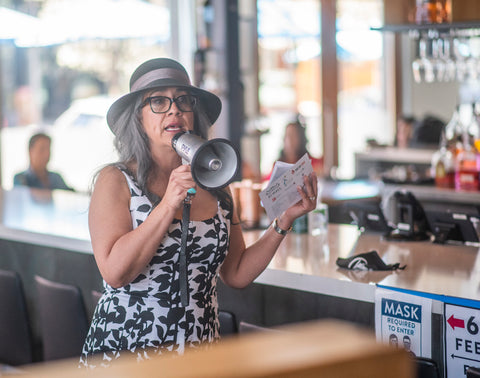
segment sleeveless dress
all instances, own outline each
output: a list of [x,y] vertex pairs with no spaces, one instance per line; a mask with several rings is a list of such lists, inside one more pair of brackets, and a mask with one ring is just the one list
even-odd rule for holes
[[[140,360],[155,354],[173,353],[182,354],[186,347],[195,347],[207,342],[215,342],[219,337],[218,307],[216,286],[220,267],[226,255],[228,248],[230,225],[228,210],[222,208],[218,201],[218,211],[214,217],[206,220],[189,222],[189,230],[187,242],[187,255],[189,304],[186,308],[181,306],[179,283],[179,261],[181,237],[181,220],[174,219],[151,261],[133,282],[121,288],[113,288],[104,281],[104,292],[96,307],[80,360],[80,365],[93,367],[98,363],[105,365],[125,354],[133,354]],[[130,206],[133,228],[137,227],[145,220],[152,210],[152,204],[131,176],[122,170],[130,187],[131,197]]]

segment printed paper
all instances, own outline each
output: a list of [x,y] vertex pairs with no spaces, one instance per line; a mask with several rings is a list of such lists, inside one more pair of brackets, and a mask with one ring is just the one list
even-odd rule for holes
[[285,210],[297,202],[301,200],[301,196],[297,190],[297,186],[303,186],[303,176],[312,174],[313,170],[308,154],[305,154],[296,164],[290,164],[282,162],[276,162],[272,174],[270,181],[266,188],[259,194],[262,204],[270,221],[281,215]]

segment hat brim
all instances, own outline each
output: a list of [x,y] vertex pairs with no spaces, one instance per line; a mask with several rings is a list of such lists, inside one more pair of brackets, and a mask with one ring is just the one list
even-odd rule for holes
[[220,98],[214,94],[205,90],[189,85],[180,85],[176,80],[162,79],[151,83],[148,86],[136,91],[127,94],[117,99],[110,107],[107,113],[107,124],[115,135],[115,125],[121,114],[130,106],[134,103],[138,96],[147,91],[168,87],[173,87],[184,88],[197,97],[201,104],[212,126],[220,115],[222,104]]

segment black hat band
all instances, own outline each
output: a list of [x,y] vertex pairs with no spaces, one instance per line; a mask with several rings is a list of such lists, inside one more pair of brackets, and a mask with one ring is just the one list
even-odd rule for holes
[[190,82],[187,74],[183,73],[183,72],[176,69],[168,68],[162,68],[150,71],[139,77],[133,84],[131,88],[131,92],[139,90],[146,87],[150,82],[155,81],[161,79],[173,79],[179,81],[179,84],[183,85],[190,86]]

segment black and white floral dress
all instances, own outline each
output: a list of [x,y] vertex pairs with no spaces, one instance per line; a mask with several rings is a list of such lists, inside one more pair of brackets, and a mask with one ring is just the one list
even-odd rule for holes
[[[200,221],[190,221],[187,245],[188,283],[190,300],[188,307],[182,307],[180,299],[179,282],[179,260],[181,237],[181,220],[174,219],[156,253],[144,271],[131,283],[123,287],[115,289],[104,282],[104,292],[96,307],[80,360],[80,365],[91,366],[97,362],[99,357],[103,358],[102,364],[106,364],[126,353],[136,355],[138,359],[148,358],[152,354],[162,354],[168,352],[181,354],[186,347],[194,347],[206,342],[213,342],[219,338],[218,310],[216,285],[220,267],[227,253],[230,227],[228,210],[222,208],[219,201],[217,214],[212,218]],[[123,171],[131,191],[130,211],[134,228],[138,227],[152,211],[152,204],[131,176]],[[96,354],[96,360],[90,359]]]

